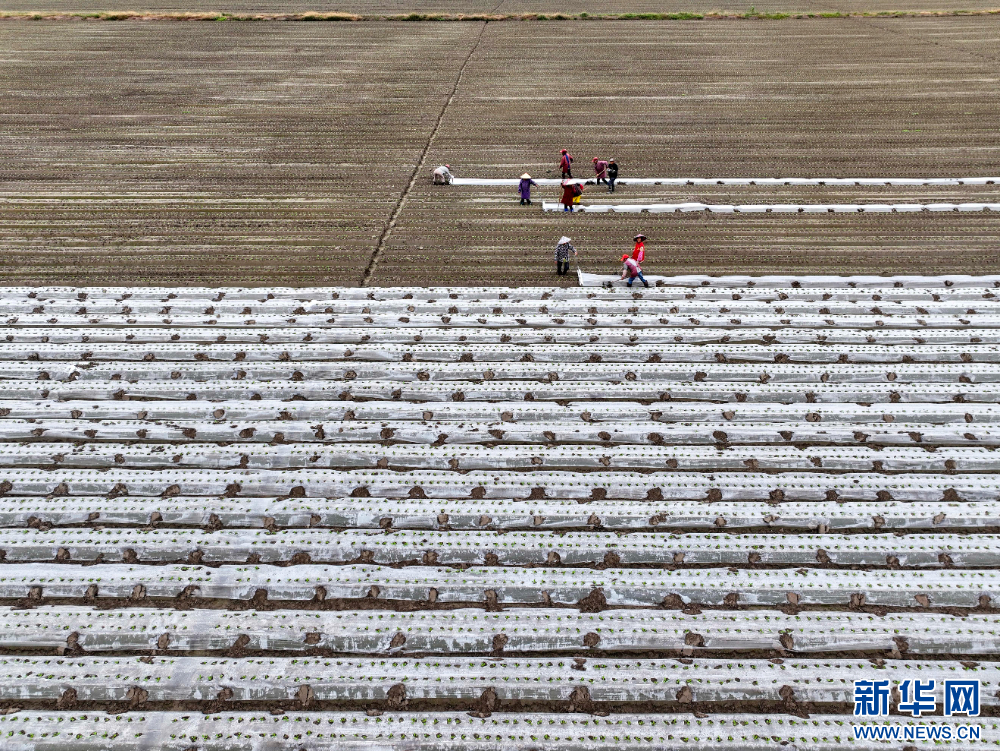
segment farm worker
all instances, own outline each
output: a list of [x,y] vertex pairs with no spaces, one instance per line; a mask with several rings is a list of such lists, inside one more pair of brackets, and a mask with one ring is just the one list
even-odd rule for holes
[[623,265],[622,273],[620,279],[628,278],[627,286],[631,288],[634,281],[637,277],[641,281],[646,288],[650,286],[643,276],[641,270],[636,262],[627,254],[623,254],[621,258]]
[[607,170],[609,163],[608,161],[601,160],[597,157],[593,157],[592,161],[593,163],[597,179],[597,183],[599,186],[602,182],[607,183]]
[[614,158],[610,158],[608,162],[606,174],[607,179],[607,183],[609,187],[609,192],[615,192],[615,181],[617,180],[619,168]]
[[451,184],[453,180],[453,176],[450,170],[450,165],[443,165],[433,170],[433,184]]
[[562,184],[562,193],[561,202],[564,207],[564,211],[573,212],[573,204],[575,199],[583,193],[583,188],[577,183],[566,180]]
[[562,236],[558,242],[555,253],[557,269],[557,275],[567,275],[569,271],[569,253],[572,252],[574,256],[577,256],[577,251],[571,243],[570,237]]
[[641,268],[641,264],[644,262],[645,254],[645,248],[644,244],[646,239],[647,239],[645,235],[640,233],[634,237],[635,245],[631,255],[631,257]]
[[571,165],[574,160],[571,154],[566,149],[562,149],[561,152],[560,167],[562,175],[562,179],[572,178],[571,169]]
[[520,196],[520,201],[521,205],[531,205],[531,186],[537,186],[537,184],[528,173],[525,173],[521,176],[518,188]]

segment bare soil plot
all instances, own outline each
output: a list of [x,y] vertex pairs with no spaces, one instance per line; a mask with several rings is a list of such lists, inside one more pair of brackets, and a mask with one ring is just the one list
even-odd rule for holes
[[5,280],[198,283],[216,280],[269,283],[302,279],[354,283],[359,277],[450,90],[460,59],[469,49],[479,27],[467,24],[269,25],[23,23],[0,25],[0,46],[5,50],[3,127],[0,136],[3,170],[0,180],[0,274]]
[[[864,20],[864,24],[895,36],[901,41],[920,46],[933,45],[941,52],[947,51],[956,56],[956,60],[972,59],[996,63],[1000,58],[1000,41],[996,33],[996,20],[987,21],[984,17],[967,17],[953,16],[950,23],[942,24],[916,22],[896,25],[887,18],[869,18]],[[845,5],[844,10],[850,10],[851,5]]]
[[[631,237],[640,230],[648,235],[646,271],[654,274],[725,273],[944,273],[959,269],[1000,269],[993,250],[1000,241],[1000,215],[991,213],[856,214],[584,214],[542,213],[539,206],[522,207],[509,189],[421,188],[410,197],[406,211],[380,264],[377,276],[380,284],[423,283],[511,284],[518,281],[535,284],[575,284],[575,277],[555,277],[552,256],[558,237],[568,234],[580,252],[581,269],[596,273],[619,273],[619,255],[631,249]],[[941,200],[939,191],[891,190],[860,191],[730,190],[653,191],[626,185],[612,196],[592,186],[582,199],[587,204],[697,201],[707,203],[843,203],[932,202]],[[998,189],[970,190],[969,200],[1000,200]],[[554,188],[543,188],[536,193],[536,204],[556,200]]]
[[[553,176],[560,146],[575,152],[577,175],[589,175],[591,155],[617,156],[625,176],[990,176],[1000,169],[996,131],[998,17],[902,19],[818,19],[789,22],[632,22],[258,24],[22,22],[0,24],[6,88],[0,191],[0,278],[8,283],[359,284],[396,208],[401,208],[369,283],[551,283],[549,256],[554,240],[565,232],[590,251],[591,271],[606,269],[625,240],[641,227],[673,270],[985,271],[993,268],[998,226],[992,214],[906,217],[557,217],[517,205],[509,188],[433,188],[428,168],[449,162],[461,176]],[[624,187],[615,200],[828,201],[833,194],[846,202],[988,200],[993,188],[947,190],[664,190]],[[413,189],[399,202],[425,147],[428,151]],[[605,200],[592,190],[585,201]]]
[[[625,175],[762,176],[920,176],[994,175],[1000,163],[1000,147],[994,142],[998,80],[995,63],[983,55],[979,45],[961,42],[972,26],[976,37],[1000,34],[1000,18],[975,19],[817,20],[768,25],[752,22],[689,24],[674,22],[555,23],[540,25],[491,24],[471,62],[428,158],[452,165],[461,174],[512,178],[526,169],[536,176],[557,176],[558,149],[570,148],[581,175],[592,175],[591,156],[616,156]],[[622,42],[621,48],[608,60],[608,38]]]
[[[551,24],[527,37],[509,25],[490,25],[430,151],[429,161],[448,162],[462,175],[557,177],[558,150],[565,145],[577,156],[574,176],[592,176],[591,156],[616,156],[625,176],[988,176],[1000,170],[993,129],[997,83],[994,64],[975,42],[1000,26],[996,20],[940,19],[850,20],[764,27],[750,22],[709,26],[633,22],[609,24],[618,38],[628,39],[632,57],[610,67],[597,62],[601,41],[598,24]],[[638,229],[647,232],[656,247],[657,273],[806,271],[925,272],[996,269],[993,250],[1000,239],[1000,219],[992,214],[895,216],[552,216],[518,205],[511,188],[436,188],[421,180],[410,195],[382,259],[375,282],[552,283],[550,256],[557,237],[566,233],[588,251],[589,270],[614,271],[614,260]],[[800,188],[764,189],[672,190],[624,186],[615,195],[615,202],[696,201],[727,203],[868,202],[990,200],[996,189],[933,190]],[[612,203],[608,194],[591,187],[584,201]],[[536,197],[555,201],[558,191],[543,187]],[[430,270],[433,258],[440,258],[441,270]]]

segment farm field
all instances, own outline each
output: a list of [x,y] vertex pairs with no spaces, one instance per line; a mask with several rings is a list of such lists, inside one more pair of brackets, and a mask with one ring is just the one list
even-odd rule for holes
[[[758,5],[702,0],[485,0],[447,2],[243,0],[217,7],[177,0],[0,0],[0,748],[4,751],[710,751],[911,751],[919,745],[853,737],[859,680],[887,682],[879,726],[937,732],[943,751],[1000,745],[1000,409],[1000,119],[1000,13],[983,0],[765,0]],[[617,157],[623,179],[614,195],[589,185],[578,214],[557,210],[559,148],[573,151],[575,178],[591,177],[591,156]],[[646,287],[613,281],[637,231],[647,235]],[[980,706],[949,716],[947,680],[978,681]],[[579,275],[553,275],[553,248],[563,234],[577,246]],[[931,677],[934,715],[912,716],[905,700]],[[545,182],[522,207],[510,181],[526,171]],[[578,14],[679,14],[686,18],[582,19]],[[459,181],[435,187],[430,170],[447,162]]]
[[[1000,18],[976,17],[697,22],[271,23],[3,22],[0,27],[6,93],[0,180],[0,278],[7,283],[156,284],[552,284],[550,252],[561,233],[573,237],[589,271],[614,271],[614,260],[638,229],[649,235],[650,272],[982,272],[996,270],[997,214],[756,216],[663,215],[563,217],[516,205],[511,188],[431,187],[429,168],[448,162],[460,177],[551,176],[560,146],[570,147],[584,176],[592,154],[617,157],[626,176],[800,176],[945,177],[997,175],[996,66]],[[623,186],[615,202],[779,202],[994,201],[996,186],[897,188],[670,188]],[[626,41],[629,53],[605,62],[609,38]],[[586,202],[607,200],[592,190]],[[422,169],[408,190],[416,163]]]
[[[616,156],[626,176],[894,176],[905,177],[989,175],[996,171],[997,152],[988,142],[990,94],[998,86],[989,61],[979,57],[993,21],[916,19],[905,21],[807,21],[769,27],[766,34],[747,33],[746,25],[692,26],[677,44],[642,33],[636,64],[596,66],[591,51],[600,46],[599,25],[567,24],[565,30],[522,36],[514,24],[493,27],[466,68],[462,85],[428,154],[431,163],[450,163],[457,174],[493,177],[517,175],[523,167],[535,177],[558,177],[555,156],[564,144],[577,156],[577,175],[592,175],[590,156]],[[858,217],[569,216],[539,214],[512,201],[514,189],[459,187],[443,189],[419,181],[403,208],[374,278],[390,283],[431,282],[430,258],[455,258],[444,270],[458,284],[472,267],[497,283],[545,283],[548,268],[536,260],[562,233],[572,237],[599,271],[610,273],[632,234],[642,229],[651,239],[650,269],[680,273],[864,271],[878,273],[993,268],[1000,224],[997,213],[957,217],[902,216]],[[992,199],[994,186],[950,192],[940,189],[731,188],[671,190],[628,186],[615,193],[615,202],[845,203]],[[587,202],[612,202],[595,188],[583,198]],[[552,70],[554,49],[566,48],[558,73]],[[538,194],[552,201],[559,189],[541,187]],[[497,63],[511,57],[524,61],[517,69]],[[468,123],[481,123],[488,140]],[[569,91],[550,82],[566,79]]]
[[[554,240],[563,234],[570,236],[579,252],[580,268],[595,273],[618,274],[620,254],[631,250],[631,237],[640,230],[653,238],[645,268],[652,273],[775,273],[809,273],[820,269],[842,274],[861,269],[871,273],[946,272],[952,269],[995,269],[997,260],[994,250],[1000,240],[1000,213],[845,214],[581,214],[545,213],[518,205],[512,189],[438,188],[419,186],[411,198],[379,268],[377,279],[397,285],[408,279],[430,285],[437,279],[461,284],[469,275],[469,269],[497,283],[552,284]],[[687,201],[742,204],[935,202],[955,193],[932,190],[865,190],[835,190],[691,189],[684,191],[627,186],[616,191],[614,199],[592,187],[594,198],[585,193],[584,203],[673,203]],[[961,189],[969,200],[997,201],[1000,197],[998,189]],[[538,200],[555,201],[556,189],[542,187]],[[454,257],[454,264],[433,265],[437,259]],[[575,285],[573,277],[562,282]]]
[[[5,127],[0,139],[5,161],[0,186],[0,242],[5,246],[0,276],[7,280],[111,280],[181,285],[225,279],[280,283],[319,279],[356,284],[450,90],[461,62],[453,48],[471,45],[480,30],[468,24],[359,26],[338,30],[324,25],[109,25],[0,23],[0,44],[11,58],[5,65]],[[440,60],[430,72],[413,50]]]
[[[850,738],[855,679],[963,678],[981,681],[981,717],[926,717],[922,722],[979,727],[983,745],[998,742],[1000,552],[996,546],[1000,277],[712,277],[697,275],[641,289],[435,288],[5,288],[0,295],[0,615],[0,728],[6,749],[52,751],[409,749],[416,751],[661,748],[744,749],[780,743],[808,749],[885,748]],[[892,700],[890,726],[911,722]]]

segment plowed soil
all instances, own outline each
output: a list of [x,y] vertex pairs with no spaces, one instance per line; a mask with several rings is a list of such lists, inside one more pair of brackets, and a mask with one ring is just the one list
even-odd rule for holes
[[[801,215],[564,215],[519,206],[511,188],[433,187],[429,169],[448,162],[459,176],[553,176],[560,146],[574,151],[577,175],[590,175],[590,156],[616,156],[625,176],[989,176],[1000,171],[996,138],[1000,17],[941,18],[449,23],[169,23],[54,21],[0,23],[0,45],[5,50],[3,127],[0,131],[0,283],[358,285],[370,268],[367,284],[552,284],[552,249],[561,233],[573,237],[586,270],[611,272],[636,230],[650,235],[648,272],[924,273],[996,271],[1000,221],[996,214]],[[699,200],[740,203],[779,202],[996,201],[996,188],[672,190],[623,186],[614,202]],[[610,197],[591,188],[583,201],[604,202]],[[555,189],[546,188],[536,197],[555,201]]]
[[743,14],[752,10],[759,13],[777,13],[918,12],[992,10],[998,5],[991,0],[762,0],[751,2],[740,0],[578,0],[574,3],[561,0],[423,0],[419,4],[397,0],[341,0],[318,3],[307,0],[233,0],[226,2],[213,2],[185,0],[1,0],[0,12],[54,12],[58,13],[137,12],[166,13],[213,12],[232,14],[275,13],[346,13],[372,17],[417,14],[497,14],[502,15],[545,14],[549,15],[585,13],[589,15],[641,13],[703,13]]
[[[592,176],[591,156],[616,157],[625,176],[930,176],[987,175],[997,171],[996,152],[989,144],[995,44],[979,42],[996,23],[959,19],[851,20],[764,27],[746,23],[705,25],[610,23],[631,53],[603,64],[601,24],[555,24],[527,37],[512,25],[492,25],[472,61],[428,157],[432,163],[450,163],[460,175],[557,177],[558,148],[566,146],[577,156],[575,176]],[[551,251],[561,233],[573,237],[588,271],[618,272],[617,259],[638,230],[650,236],[648,268],[658,273],[763,273],[938,272],[995,268],[992,251],[1000,237],[999,215],[582,215],[545,214],[519,205],[512,188],[439,188],[420,180],[408,199],[375,277],[382,283],[431,283],[439,273],[456,284],[472,277],[487,283],[551,283]],[[994,190],[787,189],[668,190],[624,186],[612,197],[594,186],[583,202],[853,203],[898,201],[993,200]],[[536,198],[558,201],[558,188],[540,188]],[[505,67],[503,59],[522,61]]]
[[5,49],[0,180],[0,278],[4,282],[205,284],[211,279],[253,284],[356,284],[420,153],[461,64],[480,28],[471,24],[391,24],[342,26],[338,24],[106,24],[13,22],[0,25],[0,48]]

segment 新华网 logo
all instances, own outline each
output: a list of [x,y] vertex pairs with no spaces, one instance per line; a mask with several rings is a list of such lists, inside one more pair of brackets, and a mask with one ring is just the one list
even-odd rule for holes
[[[935,693],[937,683],[935,679],[908,679],[899,683],[899,701],[897,705],[898,711],[917,718],[935,712],[938,702]],[[943,685],[943,716],[964,715],[968,717],[980,716],[980,680],[944,680]],[[892,691],[889,679],[881,680],[855,680],[854,685],[854,717],[874,717],[888,714]]]

